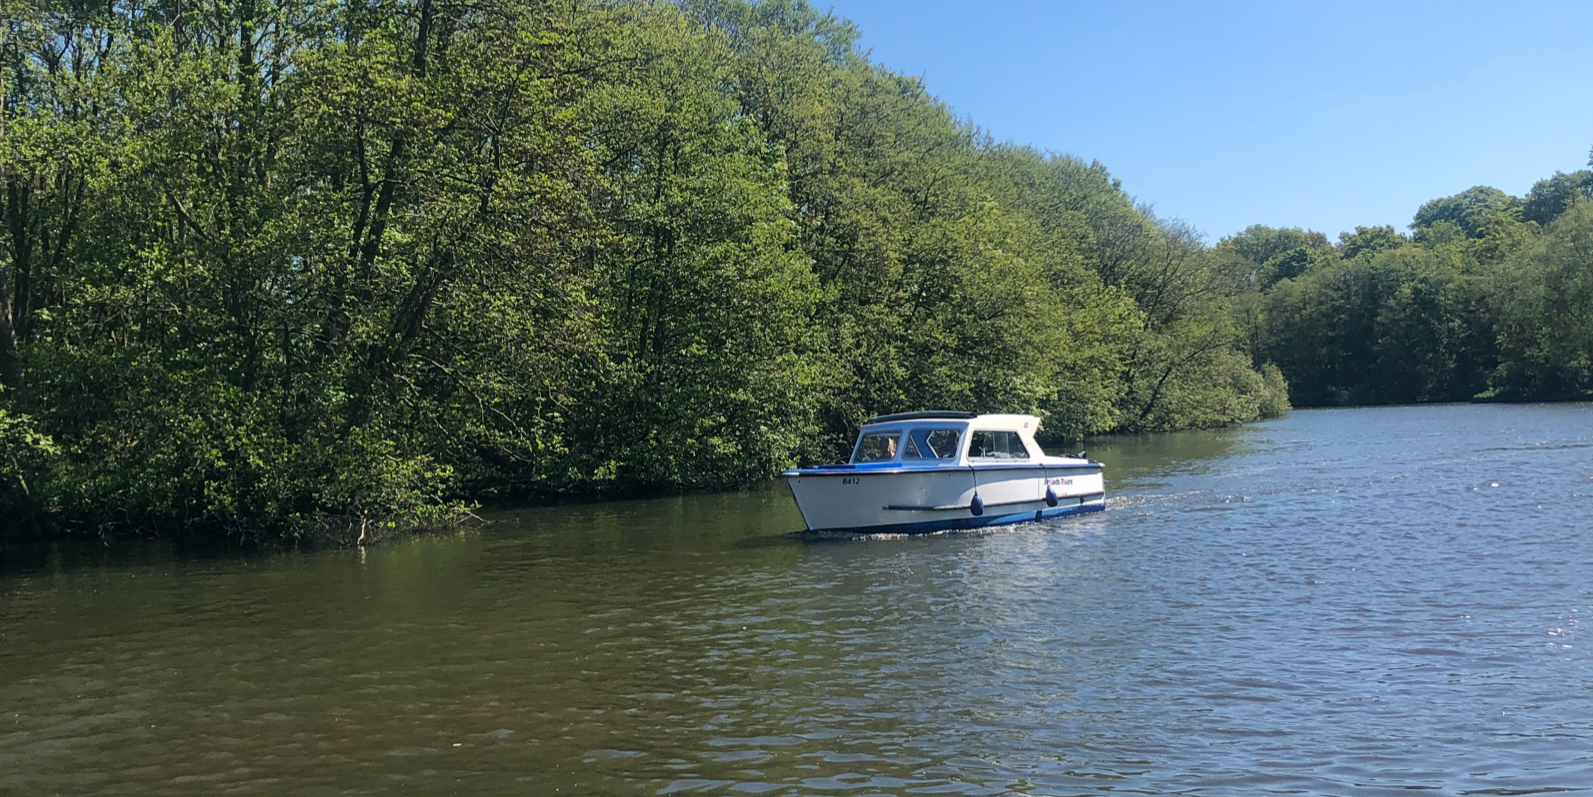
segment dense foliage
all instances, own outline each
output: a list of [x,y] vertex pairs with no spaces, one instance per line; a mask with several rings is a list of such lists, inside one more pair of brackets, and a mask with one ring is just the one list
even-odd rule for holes
[[1552,399],[1588,397],[1593,391],[1593,204],[1593,171],[1577,171],[1540,180],[1523,199],[1483,185],[1421,205],[1406,236],[1389,227],[1361,227],[1341,235],[1336,246],[1319,233],[1257,226],[1219,242],[1216,255],[1250,278],[1259,290],[1249,300],[1250,349],[1256,358],[1276,362],[1288,379],[1292,402],[1307,406],[1468,400],[1473,398]]
[[[763,478],[794,462],[833,459],[867,414],[927,407],[1043,412],[1055,436],[1217,425],[1277,414],[1288,407],[1282,375],[1267,360],[1315,356],[1252,338],[1294,308],[1281,286],[1307,279],[1371,280],[1363,271],[1410,273],[1409,315],[1367,321],[1426,329],[1433,303],[1474,301],[1469,281],[1447,276],[1457,255],[1370,234],[1362,247],[1396,262],[1335,259],[1318,235],[1205,245],[1197,233],[1138,208],[1101,165],[993,142],[909,79],[868,60],[849,24],[796,0],[647,2],[176,0],[5,0],[0,125],[0,505],[6,527],[295,534],[325,526],[446,522],[475,500],[626,485],[721,486]],[[1443,207],[1431,214],[1452,239],[1492,232],[1490,211]],[[1559,269],[1569,243],[1545,242],[1515,268]],[[1568,340],[1511,339],[1548,363]]]

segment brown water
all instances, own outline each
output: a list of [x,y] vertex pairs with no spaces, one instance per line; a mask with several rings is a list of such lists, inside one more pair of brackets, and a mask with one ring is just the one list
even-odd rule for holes
[[840,541],[790,539],[800,520],[783,489],[534,510],[499,516],[487,531],[355,552],[206,557],[160,545],[6,553],[0,572],[0,793],[511,794],[1213,794],[1525,794],[1593,788],[1593,647],[1581,623],[1593,606],[1593,407],[1490,405],[1296,412],[1282,420],[1238,429],[1097,442],[1091,453],[1108,464],[1110,510],[1097,515],[976,534]]

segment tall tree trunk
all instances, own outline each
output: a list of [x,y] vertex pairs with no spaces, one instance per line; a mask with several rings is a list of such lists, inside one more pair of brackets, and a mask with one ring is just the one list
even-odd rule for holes
[[[360,249],[359,269],[361,277],[358,283],[363,283],[368,276],[380,249],[398,181],[397,176],[408,148],[407,137],[400,135],[393,143],[376,201],[374,214],[368,234]],[[428,67],[428,47],[435,14],[433,0],[423,0],[412,65],[413,75],[418,78],[426,78]]]
[[[22,369],[11,305],[7,298],[10,294],[10,283],[7,262],[15,263],[15,253],[7,251],[8,247],[3,235],[0,235],[0,385],[10,391],[20,390],[22,382]],[[7,133],[6,121],[8,116],[7,101],[10,89],[5,69],[0,68],[0,144],[4,144]],[[0,198],[0,216],[9,219],[11,207],[9,194]],[[8,26],[0,24],[0,54],[6,50]],[[0,164],[0,183],[9,186],[11,182],[9,170],[4,164]],[[0,0],[0,19],[9,19],[9,3],[5,0]]]
[[20,186],[15,176],[6,175],[4,196],[0,203],[6,227],[4,235],[8,267],[0,267],[0,379],[8,389],[19,389],[22,382],[20,347],[24,342],[21,335],[25,320],[32,260],[32,239],[27,230],[28,192]]
[[[352,296],[344,289],[329,314],[324,349],[327,354],[341,350],[342,339],[351,324],[350,303],[367,304],[371,298],[370,281],[384,238],[409,143],[405,133],[397,134],[388,152],[379,187],[371,185],[369,177],[362,130],[358,146],[364,190],[359,212],[353,230],[350,253],[353,260]],[[414,53],[411,62],[412,75],[423,79],[428,73],[428,49],[435,18],[435,0],[423,0]]]
[[[22,385],[22,367],[9,303],[0,301],[0,384],[9,391],[18,391]],[[8,289],[7,269],[0,267],[0,295],[4,295]],[[0,250],[0,260],[4,259],[4,253]]]

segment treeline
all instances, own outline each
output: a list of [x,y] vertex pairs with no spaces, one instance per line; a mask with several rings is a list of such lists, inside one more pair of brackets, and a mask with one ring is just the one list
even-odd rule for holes
[[1288,406],[1281,374],[1252,348],[1244,318],[1256,292],[1188,228],[1140,209],[1101,165],[994,142],[926,92],[922,82],[868,61],[850,24],[795,0],[650,2],[401,0],[391,2],[7,0],[0,141],[0,526],[86,532],[119,530],[292,535],[327,526],[445,522],[478,500],[644,484],[709,488],[766,478],[792,463],[844,457],[858,422],[873,413],[930,407],[1043,412],[1053,436],[1210,426],[1278,414]]
[[1583,170],[1539,180],[1523,198],[1482,186],[1423,204],[1406,233],[1389,226],[1359,227],[1331,243],[1319,232],[1256,226],[1220,242],[1213,253],[1256,288],[1242,303],[1242,319],[1256,357],[1278,363],[1288,379],[1292,402],[1307,406],[1455,401],[1492,397],[1505,400],[1593,398],[1593,204],[1593,171]]

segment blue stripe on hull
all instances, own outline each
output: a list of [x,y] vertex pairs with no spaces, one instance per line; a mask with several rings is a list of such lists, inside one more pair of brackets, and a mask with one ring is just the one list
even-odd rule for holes
[[914,534],[953,530],[964,530],[1022,523],[1101,511],[1105,509],[1105,501],[1101,502],[990,516],[968,516],[923,522],[826,529],[809,529],[829,533],[877,534]]

